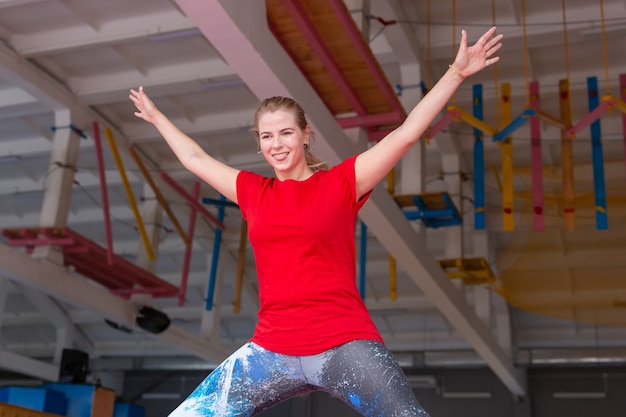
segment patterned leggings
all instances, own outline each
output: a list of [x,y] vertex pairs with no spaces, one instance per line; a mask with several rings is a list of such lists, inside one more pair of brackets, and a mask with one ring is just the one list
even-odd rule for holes
[[292,356],[275,353],[249,342],[234,353],[209,375],[168,417],[251,416],[293,396],[317,390],[325,391],[342,400],[364,415],[372,417],[429,416],[418,403],[407,381],[401,368],[383,344],[377,341],[357,340],[316,355],[304,356]]

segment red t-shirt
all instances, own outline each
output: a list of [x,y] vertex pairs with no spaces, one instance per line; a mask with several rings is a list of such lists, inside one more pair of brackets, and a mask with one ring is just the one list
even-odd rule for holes
[[356,284],[356,264],[354,231],[358,211],[369,197],[369,193],[356,202],[354,156],[327,171],[318,171],[304,181],[287,180],[281,181],[242,170],[237,179],[237,195],[243,218],[248,221],[249,239],[254,250],[259,286],[260,306],[257,325],[251,341],[274,352],[292,355],[307,355],[316,354],[350,341],[358,339],[382,340],[359,294]]

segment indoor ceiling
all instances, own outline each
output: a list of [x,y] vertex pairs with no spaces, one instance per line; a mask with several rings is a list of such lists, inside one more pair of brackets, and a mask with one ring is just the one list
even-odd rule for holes
[[[314,152],[332,164],[365,148],[394,123],[344,126],[350,121],[384,114],[398,102],[407,112],[451,63],[463,28],[472,42],[494,22],[505,38],[498,65],[466,80],[450,103],[469,115],[474,111],[473,87],[482,85],[484,122],[498,133],[507,125],[502,83],[510,84],[511,119],[530,107],[527,87],[535,80],[540,85],[542,185],[545,231],[535,230],[530,122],[511,132],[513,167],[509,178],[502,166],[504,147],[484,134],[484,209],[476,211],[474,147],[475,135],[469,122],[456,119],[413,151],[395,171],[395,195],[448,192],[463,215],[463,226],[428,228],[419,220],[407,220],[382,183],[360,214],[367,227],[364,266],[366,303],[387,344],[404,365],[451,366],[486,363],[515,394],[525,394],[520,368],[537,363],[626,360],[626,333],[623,312],[626,290],[620,281],[626,262],[626,238],[624,126],[619,100],[601,117],[600,167],[594,165],[590,127],[583,127],[564,148],[555,119],[563,120],[558,81],[569,79],[571,126],[584,120],[589,111],[588,77],[597,77],[599,96],[621,98],[620,75],[626,71],[623,43],[626,32],[626,5],[623,0],[587,1],[498,0],[477,2],[390,0],[308,1],[144,0],[0,0],[0,229],[7,230],[0,240],[0,351],[0,367],[40,379],[55,379],[63,347],[87,351],[97,372],[171,366],[209,368],[249,338],[256,322],[257,288],[251,247],[240,245],[242,224],[237,207],[225,206],[218,265],[214,268],[219,194],[202,183],[194,199],[196,178],[184,169],[152,126],[135,117],[128,90],[142,85],[161,110],[212,155],[235,167],[272,175],[249,132],[259,100],[270,95],[290,95],[302,104],[317,134]],[[87,254],[74,254],[77,263],[112,251],[118,263],[103,275],[124,281],[138,274],[119,265],[134,264],[175,293],[152,297],[144,291],[121,294],[87,278],[78,265],[64,267],[59,247],[37,246],[32,253],[12,244],[16,231],[38,227],[68,227],[56,238],[76,235],[94,242]],[[474,285],[449,279],[435,260],[485,258],[496,281]],[[348,53],[325,60],[320,45],[327,39],[351,42],[350,52],[369,45],[351,64],[368,70],[363,79],[381,70],[389,84],[364,87],[347,68]],[[166,313],[173,325],[156,336],[135,326],[137,310],[146,304]],[[302,32],[295,44],[280,20],[301,6],[314,25],[310,27],[291,15]],[[358,29],[368,31],[362,45],[339,28],[342,4]],[[397,261],[397,299],[390,297],[390,253]],[[369,104],[360,112],[349,99],[350,88]],[[243,277],[240,312],[233,311],[239,276]],[[330,21],[313,14],[314,5],[333,11]],[[597,213],[607,211],[608,229],[598,230]],[[474,214],[485,213],[486,230],[477,230]],[[361,251],[363,228],[356,228],[357,251]],[[215,290],[214,304],[207,310],[208,288]],[[568,162],[572,161],[573,189],[568,188]],[[107,244],[106,209],[109,213],[111,245]],[[599,188],[605,189],[605,204],[597,200]],[[174,216],[162,210],[161,195]],[[191,251],[187,251],[184,236],[192,237]],[[326,85],[339,77],[349,84]],[[511,200],[511,216],[502,214]],[[316,83],[316,76],[336,75]],[[156,256],[151,261],[146,241]]]

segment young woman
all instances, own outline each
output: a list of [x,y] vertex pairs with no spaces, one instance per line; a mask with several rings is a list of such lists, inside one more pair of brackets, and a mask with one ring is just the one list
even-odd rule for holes
[[464,79],[498,60],[494,55],[501,46],[502,35],[495,35],[495,28],[491,28],[472,46],[468,48],[466,31],[462,32],[459,51],[451,67],[409,114],[404,123],[367,151],[349,158],[330,169],[320,169],[322,164],[310,154],[312,133],[302,108],[292,98],[276,97],[263,100],[255,115],[255,131],[260,151],[273,169],[275,178],[268,178],[228,166],[210,156],[157,109],[141,87],[130,92],[130,98],[137,108],[135,115],[154,125],[185,167],[232,201],[238,203],[249,228],[249,239],[254,249],[259,286],[260,307],[257,325],[251,340],[234,353],[212,372],[170,416],[251,416],[295,395],[315,390],[323,390],[341,399],[366,416],[428,416],[418,403],[400,367],[386,348],[359,295],[356,286],[354,228],[358,212],[365,202],[374,186],[382,180],[409,148],[413,146],[446,104]]

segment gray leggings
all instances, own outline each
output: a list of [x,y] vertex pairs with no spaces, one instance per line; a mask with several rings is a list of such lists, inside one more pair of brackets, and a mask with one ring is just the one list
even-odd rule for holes
[[275,353],[249,342],[234,353],[217,368],[171,413],[169,417],[251,416],[293,396],[313,391],[325,391],[347,403],[363,415],[372,417],[429,416],[418,403],[399,365],[383,344],[377,341],[357,340],[316,355],[304,356],[292,356]]

